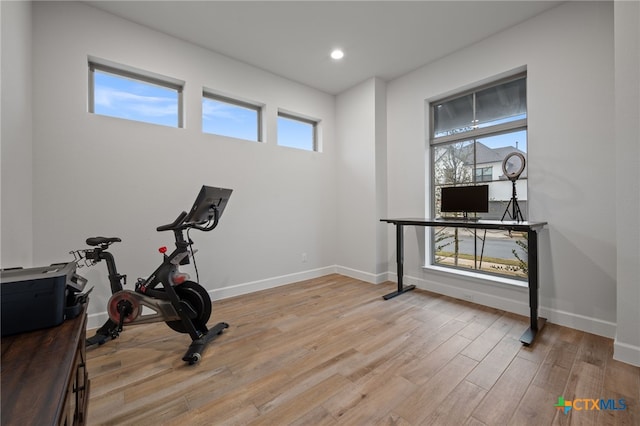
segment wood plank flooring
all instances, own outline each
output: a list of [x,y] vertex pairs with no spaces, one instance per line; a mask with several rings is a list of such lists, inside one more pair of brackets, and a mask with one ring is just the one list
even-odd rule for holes
[[[528,318],[419,290],[385,301],[381,297],[395,288],[393,283],[374,285],[339,275],[329,276],[215,302],[210,323],[226,321],[231,326],[208,347],[201,362],[191,367],[180,360],[190,342],[188,335],[176,333],[162,323],[126,327],[119,338],[87,352],[91,388],[88,423],[118,425],[442,425],[640,425],[640,368],[612,360],[612,340],[548,323],[532,347],[524,347],[518,340],[528,325]],[[625,410],[596,410],[577,399],[608,399],[625,402]],[[567,415],[555,408],[559,397],[577,404]]]

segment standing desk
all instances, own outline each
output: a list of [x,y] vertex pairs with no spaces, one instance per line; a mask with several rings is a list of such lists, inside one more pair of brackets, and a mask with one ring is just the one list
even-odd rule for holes
[[397,290],[382,297],[387,300],[414,289],[415,285],[403,286],[404,237],[403,226],[442,227],[450,227],[514,231],[527,232],[528,240],[528,281],[530,316],[530,326],[521,337],[520,341],[528,347],[533,341],[537,333],[544,325],[547,319],[538,317],[538,233],[548,222],[509,221],[489,220],[441,219],[419,218],[400,218],[396,219],[381,219],[381,221],[396,225],[396,250],[397,272]]

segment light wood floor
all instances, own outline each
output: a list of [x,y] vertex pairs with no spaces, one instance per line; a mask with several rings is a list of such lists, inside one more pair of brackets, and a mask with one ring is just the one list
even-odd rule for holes
[[[91,388],[88,424],[263,425],[429,425],[433,424],[470,425],[535,425],[560,424],[601,425],[615,424],[640,425],[640,369],[612,359],[612,340],[548,323],[532,347],[523,347],[518,339],[527,326],[527,318],[418,290],[384,302],[381,296],[395,289],[395,284],[372,285],[337,274],[214,303],[210,324],[225,320],[231,326],[208,347],[201,362],[191,367],[180,360],[190,341],[188,335],[176,333],[162,323],[127,327],[119,338],[87,352]],[[579,398],[615,400],[625,400],[626,410],[572,410],[566,415],[554,408],[560,396],[572,401]]]

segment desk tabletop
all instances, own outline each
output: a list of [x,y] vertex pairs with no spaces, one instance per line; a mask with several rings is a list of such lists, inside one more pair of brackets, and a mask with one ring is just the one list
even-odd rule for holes
[[510,221],[475,219],[467,219],[461,218],[457,219],[429,218],[385,218],[380,221],[400,225],[428,226],[429,227],[435,226],[450,227],[461,227],[483,229],[494,229],[518,231],[536,231],[543,228],[548,223],[543,221]]

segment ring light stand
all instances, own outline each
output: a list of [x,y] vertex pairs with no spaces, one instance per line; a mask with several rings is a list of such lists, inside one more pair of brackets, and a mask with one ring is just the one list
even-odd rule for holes
[[[524,221],[524,219],[517,200],[516,187],[516,182],[524,170],[526,163],[525,156],[518,152],[512,152],[506,156],[502,163],[502,167],[504,174],[512,183],[512,196],[506,208],[501,220],[504,220],[506,215],[509,214],[511,220],[520,221]],[[520,167],[515,170],[509,171],[509,161],[513,157],[518,157],[520,160]],[[511,206],[511,212],[508,211]]]

